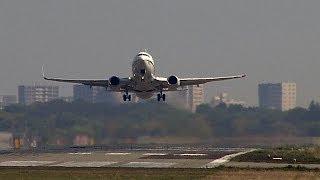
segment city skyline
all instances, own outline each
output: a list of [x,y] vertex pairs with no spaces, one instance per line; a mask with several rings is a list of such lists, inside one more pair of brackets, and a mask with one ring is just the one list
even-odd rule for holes
[[[19,99],[19,103],[25,104],[21,100],[21,96],[28,96],[33,100],[29,102],[48,102],[46,100],[42,100],[46,96],[51,94],[51,89],[54,88],[57,90],[55,97],[49,100],[60,99],[70,102],[79,99],[92,103],[105,102],[112,102],[116,104],[123,103],[120,92],[108,92],[104,87],[91,87],[87,85],[75,84],[73,87],[73,91],[72,96],[67,96],[59,95],[59,90],[60,86],[56,85],[18,85],[18,95],[0,95],[0,97],[7,97],[11,99],[13,96]],[[209,104],[213,107],[222,102],[226,104],[242,105],[245,107],[251,106],[242,100],[237,100],[230,98],[227,92],[218,92],[218,96],[211,96],[211,100],[208,102],[204,101],[204,97],[206,93],[204,85],[185,86],[181,91],[173,92],[168,92],[168,99],[167,103],[182,109],[187,109],[195,112],[197,106],[201,104]],[[279,83],[264,83],[258,84],[258,92],[259,104],[257,107],[263,108],[278,109],[284,111],[292,109],[296,107],[296,102],[297,90],[296,83],[292,82],[281,82]],[[134,96],[133,102],[147,102],[143,100],[142,101]],[[155,97],[150,99],[156,99]],[[25,103],[28,104],[32,103]]]
[[[247,73],[247,78],[238,81],[218,82],[206,85],[206,101],[219,92],[227,92],[235,98],[244,100],[250,105],[258,106],[257,84],[267,82],[274,83],[288,81],[296,82],[298,88],[297,105],[307,107],[312,100],[320,101],[320,83],[316,78],[320,73],[318,69],[320,65],[319,41],[320,26],[318,22],[320,1],[276,0],[265,1],[261,0],[254,1],[246,0],[214,1],[205,0],[198,2],[187,0],[161,1],[150,0],[124,1],[93,1],[77,0],[55,1],[18,0],[14,1],[4,0],[0,2],[0,85],[0,94],[13,94],[19,84],[32,84],[36,82],[43,83],[41,75],[41,66],[45,64],[50,75],[74,78],[109,78],[113,75],[124,76],[130,76],[130,62],[135,54],[141,49],[147,48],[155,57],[157,75],[175,75],[179,77],[198,77],[230,75],[241,73]],[[60,85],[62,95],[70,95],[72,91],[72,85]]]

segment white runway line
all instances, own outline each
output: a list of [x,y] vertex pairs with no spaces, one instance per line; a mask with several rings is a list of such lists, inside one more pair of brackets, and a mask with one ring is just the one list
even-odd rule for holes
[[146,156],[163,156],[168,154],[165,153],[146,153],[142,155]]
[[90,155],[93,153],[89,152],[85,152],[81,153],[82,152],[77,152],[75,153],[67,153],[70,155]]
[[122,167],[132,167],[141,168],[139,167],[146,168],[166,168],[171,167],[177,163],[167,163],[151,162],[132,162],[122,165]]
[[205,156],[208,154],[176,154],[174,155],[185,156]]
[[130,155],[132,153],[105,153],[105,155]]
[[245,154],[249,152],[255,151],[255,149],[252,149],[247,151],[231,154],[227,155],[221,158],[215,160],[209,163],[202,167],[205,168],[211,168],[216,167],[228,162],[234,157],[238,156],[239,155]]
[[42,166],[54,163],[57,161],[7,161],[6,162],[2,162],[1,161],[0,166]]
[[52,165],[50,166],[66,167],[99,167],[111,165],[117,163],[117,162],[98,161],[83,162],[79,162],[69,161],[71,162],[66,162],[58,164]]

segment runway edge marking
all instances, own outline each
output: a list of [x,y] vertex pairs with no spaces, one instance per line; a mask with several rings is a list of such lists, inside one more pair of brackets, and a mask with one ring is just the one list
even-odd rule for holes
[[216,159],[213,161],[201,167],[202,168],[213,168],[224,164],[228,162],[234,157],[244,154],[254,151],[256,151],[256,149],[251,149],[246,151],[245,151],[232,154],[227,155],[218,159]]

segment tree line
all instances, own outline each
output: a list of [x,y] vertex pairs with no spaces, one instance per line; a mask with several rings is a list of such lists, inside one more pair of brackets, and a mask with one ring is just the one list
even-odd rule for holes
[[107,138],[111,139],[126,138],[136,138],[144,136],[155,137],[195,137],[205,139],[217,137],[260,136],[320,136],[320,107],[319,103],[311,102],[308,108],[297,108],[284,112],[277,110],[263,109],[256,107],[243,107],[239,105],[229,105],[221,104],[213,108],[206,104],[200,105],[195,113],[179,109],[164,103],[154,102],[150,102],[134,104],[125,104],[115,105],[107,103],[99,103],[95,104],[78,101],[68,103],[61,100],[57,100],[47,103],[36,103],[28,106],[18,105],[14,105],[7,107],[2,111],[0,111],[0,131],[6,131],[30,137],[37,137],[45,144],[54,144],[56,139],[60,138],[70,142],[76,134],[85,134],[95,139],[97,143],[102,142]]

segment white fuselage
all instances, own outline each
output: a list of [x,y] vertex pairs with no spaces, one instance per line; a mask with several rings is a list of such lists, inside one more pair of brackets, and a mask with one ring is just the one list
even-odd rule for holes
[[132,65],[132,78],[134,82],[134,90],[135,92],[138,97],[143,99],[147,99],[153,96],[154,91],[156,90],[155,87],[154,83],[155,67],[154,61],[151,55],[145,52],[140,52],[134,59]]

